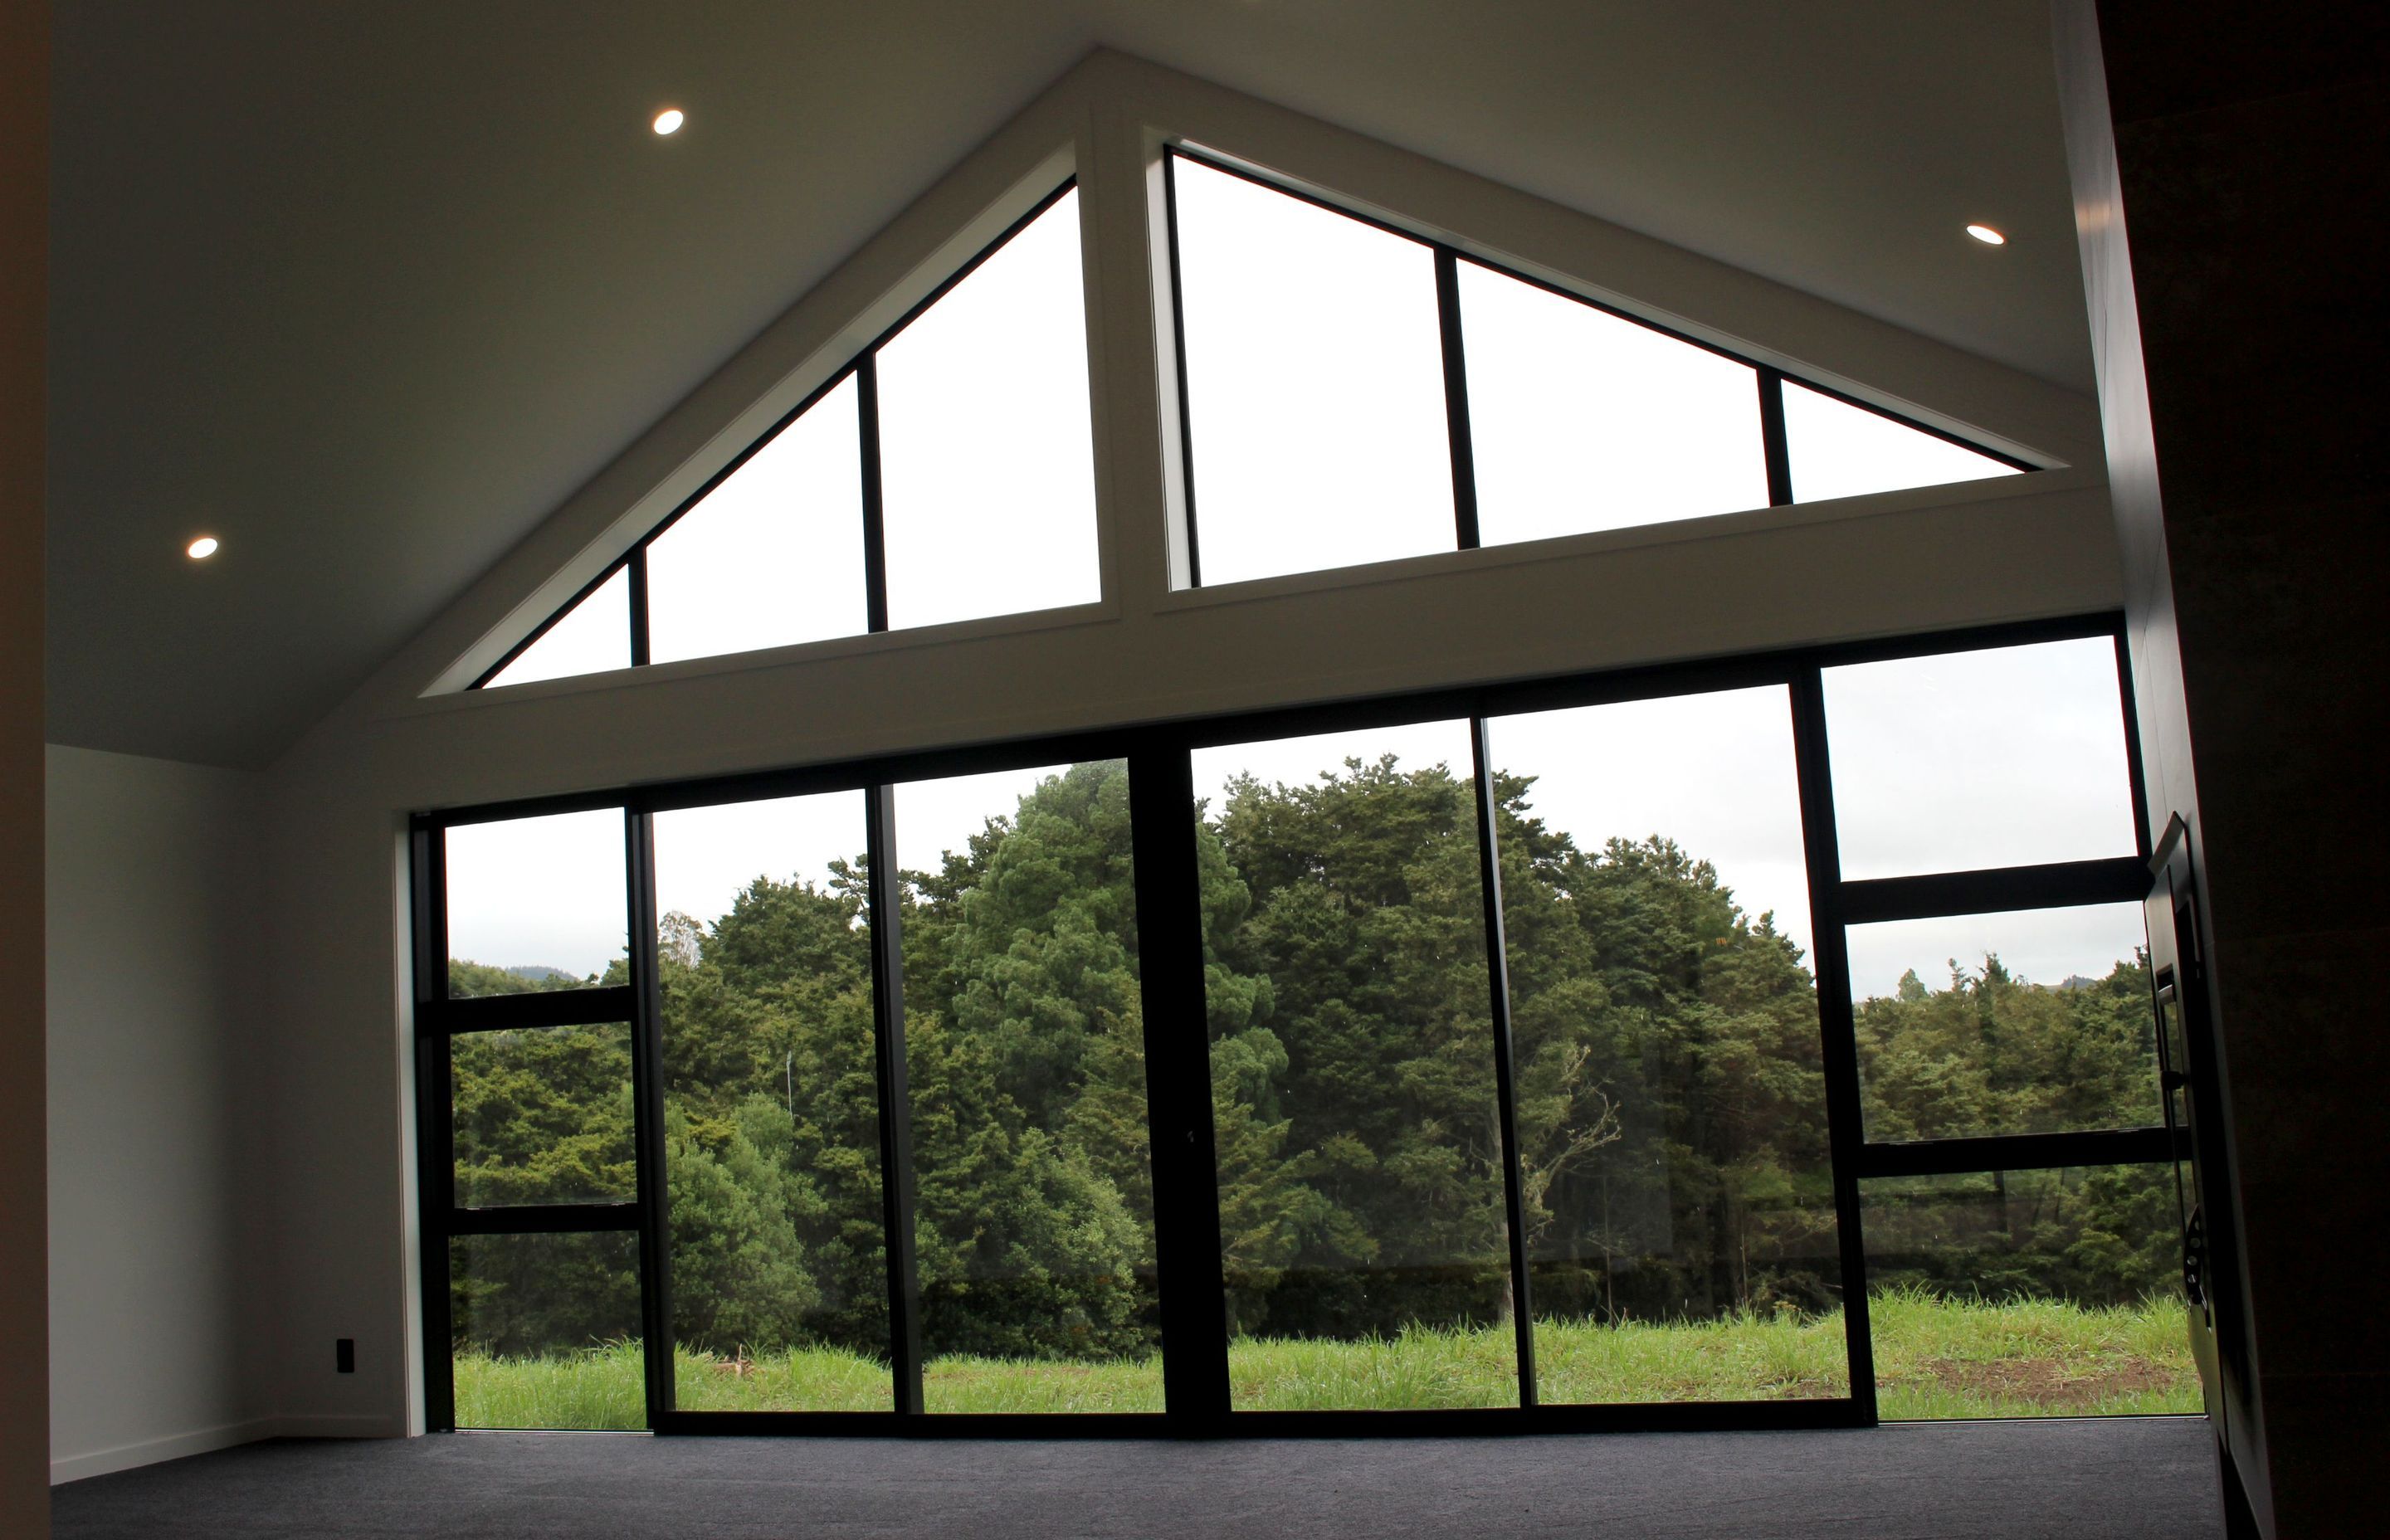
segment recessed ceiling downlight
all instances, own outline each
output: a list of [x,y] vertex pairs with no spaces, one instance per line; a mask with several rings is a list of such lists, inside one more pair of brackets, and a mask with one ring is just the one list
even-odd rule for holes
[[203,535],[193,540],[186,547],[186,556],[195,560],[204,559],[213,555],[219,548],[220,543],[215,536]]
[[1987,245],[1999,246],[2006,244],[2007,237],[1998,229],[1980,224],[1971,224],[1966,226],[1966,232],[1976,240]]
[[657,114],[652,124],[654,132],[659,135],[669,135],[676,132],[685,122],[685,113],[677,108],[667,108]]

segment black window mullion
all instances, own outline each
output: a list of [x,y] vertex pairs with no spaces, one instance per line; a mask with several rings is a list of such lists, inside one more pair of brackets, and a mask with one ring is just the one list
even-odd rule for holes
[[1163,158],[1163,186],[1179,431],[1180,479],[1183,497],[1184,534],[1189,588],[1201,586],[1189,392],[1175,172],[1177,151],[1166,148]]
[[636,990],[627,985],[579,989],[538,990],[519,994],[427,1001],[419,1007],[419,1027],[448,1036],[482,1032],[581,1025],[602,1025],[634,1020],[637,1007]]
[[1175,1428],[1187,1431],[1213,1426],[1230,1410],[1225,1291],[1211,1081],[1197,829],[1190,753],[1185,743],[1156,737],[1129,755],[1131,836],[1155,1221],[1155,1238],[1166,1409]]
[[1844,1302],[1844,1315],[1850,1396],[1867,1424],[1878,1420],[1866,1258],[1858,1193],[1864,1136],[1855,1026],[1843,916],[1838,846],[1821,672],[1813,664],[1799,671],[1791,681],[1795,751],[1812,917],[1812,968],[1819,1024]]
[[649,1426],[673,1410],[674,1371],[668,1236],[669,1194],[665,1157],[660,980],[652,815],[626,810],[624,816],[628,885],[629,971],[636,998],[631,1036],[642,1328]]
[[1794,502],[1782,389],[1783,376],[1773,368],[1763,366],[1755,366],[1764,452],[1770,506],[1785,506]]
[[1469,404],[1464,340],[1455,251],[1440,245],[1434,249],[1434,263],[1457,539],[1459,549],[1479,549],[1481,542],[1473,458],[1473,442]]
[[1517,1127],[1515,1071],[1497,828],[1498,809],[1491,765],[1486,718],[1471,717],[1482,898],[1483,902],[1498,1127],[1521,1406],[1533,1409],[1538,1404],[1535,1332],[1523,1206],[1523,1175]]
[[416,1042],[418,1156],[420,1331],[426,1431],[452,1431],[455,1425],[451,1242],[455,1231],[450,1220],[454,1203],[453,1109],[450,1091],[452,1044],[444,1034],[422,1033]]
[[1859,1174],[1866,1179],[1906,1176],[1972,1174],[1991,1172],[2165,1163],[2177,1158],[2176,1132],[2163,1125],[2140,1127],[2041,1134],[1998,1135],[1866,1144],[1861,1148]]
[[916,1204],[909,1091],[905,1053],[901,909],[893,787],[873,786],[865,788],[867,828],[867,903],[871,933],[873,1014],[884,1242],[890,1316],[890,1358],[896,1412],[902,1416],[923,1411],[922,1354],[914,1229]]
[[426,1431],[451,1431],[455,1424],[450,1216],[455,1200],[451,1040],[426,1020],[446,993],[444,830],[420,821],[410,830],[416,1049],[417,1151],[418,1155],[419,1314]]
[[2149,871],[2142,857],[2122,857],[1845,881],[1839,885],[1838,905],[1844,924],[1854,925],[1908,919],[2120,903],[2140,904],[2149,887]]
[[644,540],[632,549],[627,558],[627,609],[629,619],[629,653],[632,667],[645,666],[650,662],[649,594],[648,577],[648,543]]
[[854,367],[857,389],[857,412],[867,632],[880,633],[889,630],[881,458],[877,383],[876,350],[866,350]]
[[521,1205],[486,1208],[456,1207],[448,1213],[447,1227],[451,1235],[541,1235],[631,1232],[640,1230],[644,1222],[643,1205],[634,1201]]

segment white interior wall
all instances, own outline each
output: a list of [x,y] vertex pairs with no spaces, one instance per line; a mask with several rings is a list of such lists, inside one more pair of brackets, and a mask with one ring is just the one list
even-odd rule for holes
[[[272,1002],[260,1055],[276,1073],[276,1281],[267,1369],[285,1431],[374,1435],[418,1429],[404,836],[409,811],[1227,711],[2099,610],[2121,603],[2120,579],[2091,402],[1700,258],[1321,123],[1116,56],[1098,55],[1041,97],[603,472],[268,773]],[[1328,186],[1534,270],[1629,299],[1741,349],[1993,434],[2079,468],[1183,594],[1169,583],[1170,453],[1176,415],[1161,353],[1148,191],[1159,132],[1175,133]],[[1085,610],[476,693],[425,693],[472,671],[617,553],[794,396],[820,381],[935,276],[935,262],[1050,163],[1059,145],[1072,148],[1086,212],[1106,602]],[[358,1373],[330,1373],[330,1342],[358,1339]]]
[[55,1482],[237,1444],[269,1431],[254,1364],[253,1285],[267,1257],[255,1195],[265,1174],[251,1019],[265,965],[258,895],[259,775],[52,745],[46,751],[46,834],[51,1474]]

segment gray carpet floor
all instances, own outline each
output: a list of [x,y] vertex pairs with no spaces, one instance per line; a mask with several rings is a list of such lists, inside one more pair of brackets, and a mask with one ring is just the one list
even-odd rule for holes
[[71,1483],[55,1490],[57,1540],[312,1536],[443,1537],[447,1540],[742,1540],[934,1535],[977,1540],[1071,1536],[1301,1536],[1307,1540],[1395,1536],[1834,1537],[1838,1540],[2180,1537],[2220,1534],[2206,1425],[2193,1419],[1897,1425],[1870,1431],[1343,1441],[1114,1442],[781,1440],[571,1434],[458,1434],[404,1441],[266,1443]]

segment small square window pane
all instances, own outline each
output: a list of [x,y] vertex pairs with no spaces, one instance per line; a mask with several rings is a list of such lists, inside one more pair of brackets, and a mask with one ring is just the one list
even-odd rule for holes
[[1860,1184],[1880,1416],[1888,1420],[2200,1413],[2203,1400],[2181,1295],[2181,1230],[2171,1171],[2164,1165],[2122,1165],[1870,1180]]
[[1487,545],[1699,517],[1767,506],[1768,491],[1754,369],[1470,261],[1458,269],[1481,542]]
[[1429,247],[1179,156],[1173,167],[1197,540],[1202,582],[1214,584],[1451,550],[1457,546],[1433,258]]
[[626,567],[619,569],[560,618],[483,687],[496,687],[631,667],[629,583]]
[[2018,468],[1872,411],[1854,406],[1787,379],[1782,391],[1792,490],[1796,502],[1810,502],[2018,474]]
[[866,625],[860,457],[854,380],[849,376],[782,430],[649,544],[647,553],[651,662],[753,650],[862,633]]
[[462,1207],[628,1202],[636,1198],[629,1027],[617,1023],[462,1033],[450,1040],[456,1203]]
[[1847,930],[1867,1138],[1882,1141],[2148,1126],[2161,1123],[2152,996],[2142,954],[2146,942],[2141,905],[2120,904],[1852,925]]
[[2113,640],[2094,638],[1904,659],[1827,669],[1824,682],[1843,877],[1862,879],[2127,856],[2137,852],[2119,682]]
[[449,951],[448,994],[453,998],[626,982],[622,968],[628,933],[623,814],[610,809],[454,826],[445,831],[446,908]]
[[1065,194],[877,352],[889,624],[903,628],[1097,602],[1101,597],[1095,515],[1092,433],[1077,194]]
[[633,1430],[647,1427],[636,1235],[627,1232],[458,1236],[450,1241],[452,1360],[456,1424],[459,1429]]

